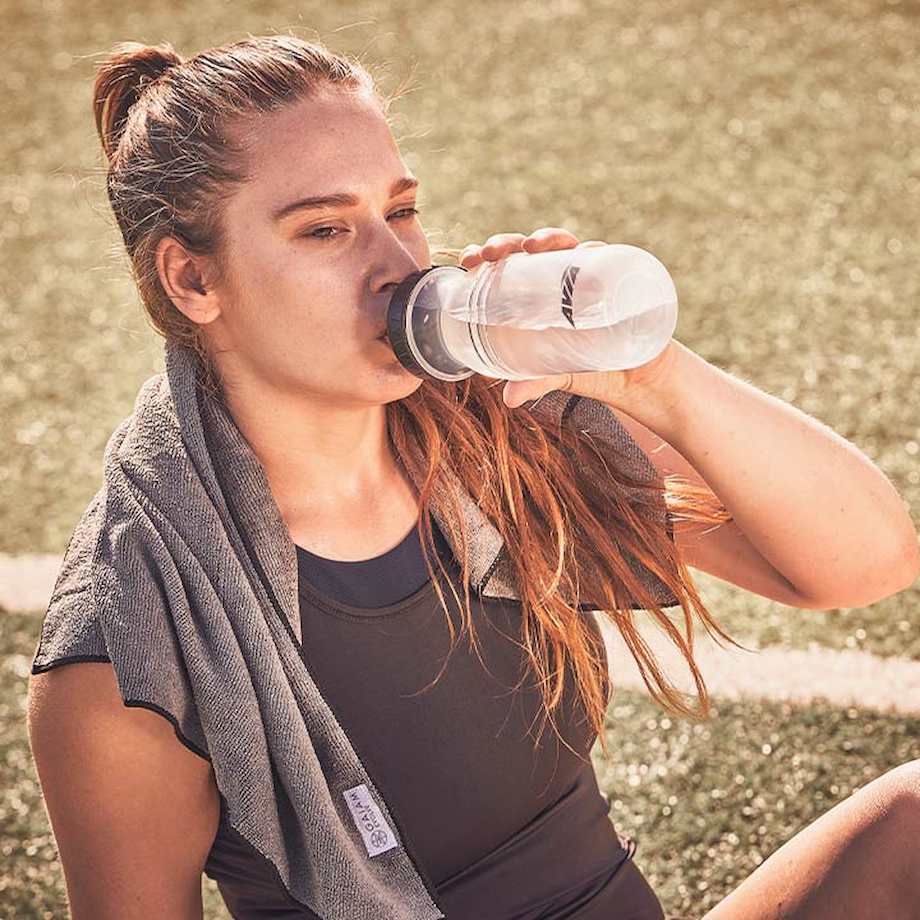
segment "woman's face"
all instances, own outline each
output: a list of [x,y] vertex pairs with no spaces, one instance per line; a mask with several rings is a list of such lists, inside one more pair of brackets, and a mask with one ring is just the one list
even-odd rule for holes
[[[386,312],[392,290],[408,273],[431,266],[429,245],[414,209],[418,193],[406,180],[414,178],[406,167],[379,106],[367,98],[334,91],[263,117],[248,137],[252,181],[241,186],[225,208],[228,277],[218,289],[221,307],[219,319],[204,328],[219,368],[229,384],[256,376],[258,382],[282,393],[309,394],[335,403],[384,404],[412,393],[423,381],[403,369],[387,343],[377,339],[386,328]],[[355,196],[356,204],[330,202],[312,207],[296,206],[303,199],[343,194]]]

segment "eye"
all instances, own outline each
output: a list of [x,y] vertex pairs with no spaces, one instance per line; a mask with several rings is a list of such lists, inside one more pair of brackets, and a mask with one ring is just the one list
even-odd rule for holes
[[397,214],[401,214],[405,215],[402,219],[407,219],[415,216],[420,213],[420,209],[413,207],[408,208],[404,208],[394,213]]
[[[321,235],[323,231],[338,231],[339,228],[328,226],[321,226],[310,230],[300,235],[301,237],[323,240],[330,240],[335,238],[341,234],[337,232],[329,235]],[[405,220],[412,219],[420,213],[419,209],[415,207],[399,209],[390,216],[394,219]]]

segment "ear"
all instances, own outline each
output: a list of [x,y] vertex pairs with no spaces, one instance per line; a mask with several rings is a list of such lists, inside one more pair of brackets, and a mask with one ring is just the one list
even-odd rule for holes
[[206,263],[204,259],[193,255],[173,237],[167,235],[158,243],[156,251],[156,265],[161,285],[176,307],[191,320],[202,325],[212,322],[220,316],[220,307],[217,292],[206,284],[205,275]]

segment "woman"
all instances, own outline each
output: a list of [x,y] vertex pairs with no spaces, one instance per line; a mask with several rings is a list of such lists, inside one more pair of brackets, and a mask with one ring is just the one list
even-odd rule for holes
[[[609,819],[587,752],[602,731],[610,690],[601,635],[586,611],[601,610],[617,625],[665,709],[686,717],[705,718],[709,701],[691,653],[691,606],[707,628],[729,639],[705,610],[687,573],[688,562],[784,603],[801,607],[872,602],[907,587],[918,571],[913,525],[884,476],[851,446],[794,410],[717,370],[674,340],[657,359],[636,370],[506,383],[500,401],[491,381],[422,382],[403,369],[381,336],[389,295],[404,276],[430,264],[429,244],[417,217],[415,179],[405,169],[372,78],[359,64],[287,35],[249,39],[183,60],[170,47],[120,46],[98,72],[94,96],[96,123],[109,163],[107,188],[152,324],[166,340],[166,372],[149,380],[105,449],[105,481],[74,531],[42,630],[30,689],[30,738],[76,917],[201,917],[201,872],[215,879],[234,917],[662,919],[663,909]],[[779,849],[706,918],[829,917],[912,917],[917,894],[909,836],[918,826],[916,762],[874,780]],[[688,660],[700,693],[698,710],[663,677],[633,625],[631,609],[645,609],[669,632]],[[503,233],[461,253],[465,268],[509,254],[583,245],[565,231],[546,228],[528,236]],[[830,462],[849,517],[846,530],[822,478]],[[555,743],[525,738],[540,711],[555,729]],[[678,604],[688,624],[684,638],[661,609]],[[458,625],[477,653],[455,648]]]

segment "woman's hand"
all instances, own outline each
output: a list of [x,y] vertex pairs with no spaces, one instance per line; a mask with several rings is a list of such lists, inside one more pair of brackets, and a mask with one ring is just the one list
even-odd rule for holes
[[[675,343],[673,338],[658,356],[642,366],[621,371],[606,371],[571,373],[518,381],[506,381],[502,394],[504,403],[510,407],[517,407],[526,401],[536,399],[549,392],[557,389],[592,398],[615,406],[625,404],[627,392],[634,393],[637,387],[647,386],[667,372],[674,359]],[[459,264],[470,271],[485,261],[497,261],[515,252],[521,251],[529,253],[607,245],[604,241],[592,240],[581,242],[567,230],[552,227],[539,229],[527,236],[520,233],[504,233],[492,235],[483,245],[470,244],[461,251]]]

